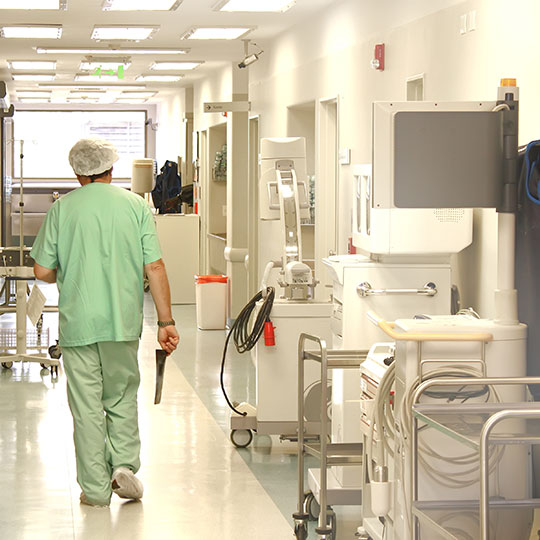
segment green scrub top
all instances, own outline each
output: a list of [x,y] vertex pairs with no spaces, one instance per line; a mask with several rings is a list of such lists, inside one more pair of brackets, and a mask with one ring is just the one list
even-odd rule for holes
[[49,269],[57,269],[57,283],[59,291],[59,345],[66,347],[76,347],[104,341],[132,341],[139,338],[142,330],[143,284],[143,265],[159,260],[161,253],[152,212],[143,198],[116,186],[100,182],[94,182],[72,191],[55,202],[48,212],[30,253],[38,264]]

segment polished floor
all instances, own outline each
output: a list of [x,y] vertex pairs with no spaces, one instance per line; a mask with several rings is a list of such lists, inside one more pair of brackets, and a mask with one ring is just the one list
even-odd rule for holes
[[[142,379],[139,395],[139,409],[142,444],[142,466],[139,476],[146,486],[142,502],[127,502],[114,497],[110,509],[98,509],[80,505],[76,479],[71,417],[67,406],[65,380],[62,370],[56,383],[38,364],[16,363],[12,369],[2,369],[0,373],[0,484],[2,496],[0,507],[0,540],[128,539],[245,540],[293,538],[290,516],[296,505],[296,449],[293,443],[282,443],[275,437],[259,436],[248,449],[237,450],[229,440],[228,411],[219,386],[219,367],[225,333],[220,331],[201,332],[196,329],[194,306],[174,306],[173,311],[181,333],[181,346],[167,361],[163,397],[160,405],[153,405],[155,377],[155,313],[150,301],[145,306],[145,322],[139,356]],[[227,384],[234,399],[254,401],[254,370],[248,355],[231,354],[227,367]],[[340,515],[338,539],[353,538],[358,514],[346,508]],[[56,336],[56,315],[46,315],[45,325],[51,328],[51,340]],[[0,330],[14,326],[12,315],[0,317]]]

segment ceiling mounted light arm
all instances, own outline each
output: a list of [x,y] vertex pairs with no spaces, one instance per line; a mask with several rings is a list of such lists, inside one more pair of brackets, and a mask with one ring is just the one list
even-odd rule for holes
[[[258,60],[260,56],[264,51],[260,47],[260,46],[248,39],[244,40],[244,53],[245,57],[238,65],[239,68],[245,68],[254,63]],[[249,54],[249,44],[251,43],[260,50],[255,53]]]

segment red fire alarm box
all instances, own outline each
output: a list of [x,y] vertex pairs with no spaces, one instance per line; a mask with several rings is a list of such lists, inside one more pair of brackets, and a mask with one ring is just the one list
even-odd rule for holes
[[381,44],[375,44],[374,59],[372,63],[374,69],[382,71],[385,69],[385,43]]

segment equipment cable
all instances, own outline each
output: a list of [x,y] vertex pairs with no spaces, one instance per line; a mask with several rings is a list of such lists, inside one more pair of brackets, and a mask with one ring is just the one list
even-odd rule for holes
[[[237,350],[240,354],[247,352],[254,348],[264,331],[265,323],[270,321],[270,315],[273,305],[276,290],[272,287],[267,287],[265,291],[259,291],[244,307],[230,329],[225,342],[222,358],[220,374],[220,383],[223,394],[230,409],[240,416],[246,416],[247,412],[242,412],[237,409],[230,400],[226,391],[224,384],[224,376],[226,356],[230,339],[233,337],[234,343]],[[250,332],[249,324],[252,314],[255,309],[257,303],[262,300],[262,304]]]

